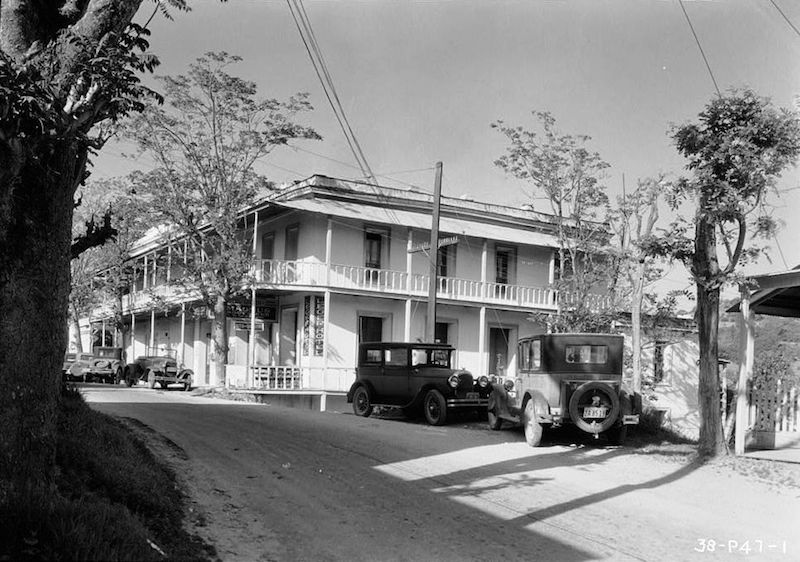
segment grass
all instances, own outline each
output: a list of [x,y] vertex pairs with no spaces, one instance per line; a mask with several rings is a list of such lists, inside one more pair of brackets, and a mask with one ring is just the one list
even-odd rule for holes
[[60,404],[57,441],[55,482],[52,489],[43,485],[22,497],[0,495],[0,560],[159,560],[212,560],[216,558],[214,550],[183,530],[184,498],[175,475],[170,468],[164,465],[119,421],[90,409],[78,391],[65,389]]

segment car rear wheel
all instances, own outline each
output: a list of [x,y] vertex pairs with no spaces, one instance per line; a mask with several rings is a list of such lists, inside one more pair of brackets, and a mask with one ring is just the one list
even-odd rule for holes
[[149,369],[147,376],[148,388],[153,389],[155,388],[156,381],[155,379],[155,375],[154,371],[150,370]]
[[426,420],[431,425],[437,426],[446,424],[447,415],[446,402],[443,395],[437,390],[432,389],[427,392],[424,399],[423,408]]
[[497,406],[496,401],[494,394],[490,394],[489,396],[487,408],[487,417],[489,429],[493,431],[497,431],[501,429],[502,424],[502,420],[496,413]]
[[537,421],[535,398],[531,398],[526,404],[523,414],[523,423],[525,438],[528,445],[532,447],[538,447],[541,443],[543,432],[543,425]]
[[[615,389],[607,384],[597,381],[590,381],[577,388],[570,398],[569,403],[569,414],[572,421],[578,428],[589,433],[596,434],[609,430],[618,421],[620,408],[619,398]],[[605,410],[605,417],[592,418],[586,415],[588,410]]]
[[624,445],[627,438],[627,434],[628,426],[622,423],[623,416],[632,414],[632,405],[631,400],[628,394],[624,392],[620,395],[619,400],[620,409],[619,416],[620,420],[605,433],[608,439],[611,444],[620,446]]
[[372,414],[373,407],[371,403],[371,399],[367,388],[363,386],[359,386],[354,392],[353,397],[353,410],[356,416],[368,417]]

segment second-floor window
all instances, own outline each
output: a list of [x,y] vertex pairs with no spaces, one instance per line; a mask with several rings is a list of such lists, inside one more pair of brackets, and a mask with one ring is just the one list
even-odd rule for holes
[[275,232],[270,232],[262,235],[261,244],[261,260],[270,260],[274,259],[274,250]]
[[516,248],[501,246],[496,247],[495,264],[495,279],[497,283],[504,284],[514,284],[516,273]]
[[364,247],[364,264],[366,268],[382,269],[384,238],[387,234],[383,231],[371,229],[365,230]]
[[295,261],[298,257],[299,226],[300,225],[291,225],[286,228],[285,235],[285,240],[284,259],[287,261]]
[[439,248],[438,253],[438,276],[443,277],[454,276],[455,274],[456,245],[450,245]]

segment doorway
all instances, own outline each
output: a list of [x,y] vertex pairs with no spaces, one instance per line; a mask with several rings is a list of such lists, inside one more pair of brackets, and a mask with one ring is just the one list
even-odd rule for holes
[[489,374],[504,376],[508,370],[510,354],[509,351],[510,329],[500,328],[490,328],[489,335]]
[[296,354],[297,344],[297,321],[298,307],[291,307],[281,309],[279,336],[279,365],[296,365],[297,353]]

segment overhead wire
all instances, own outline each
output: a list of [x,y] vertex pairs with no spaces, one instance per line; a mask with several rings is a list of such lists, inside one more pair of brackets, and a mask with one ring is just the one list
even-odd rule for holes
[[715,78],[709,62],[701,44],[698,36],[691,21],[684,5],[684,0],[677,0],[682,10],[702,57],[717,93],[720,98],[722,95],[720,89]]
[[301,0],[286,0],[302,41],[310,58],[315,71],[348,145],[365,178],[377,184],[377,182],[348,120],[340,100],[320,47],[317,41],[307,14]]
[[796,34],[800,37],[800,31],[793,23],[783,11],[776,3],[775,0],[769,0],[773,6],[779,13],[785,21],[790,27],[794,32]]

